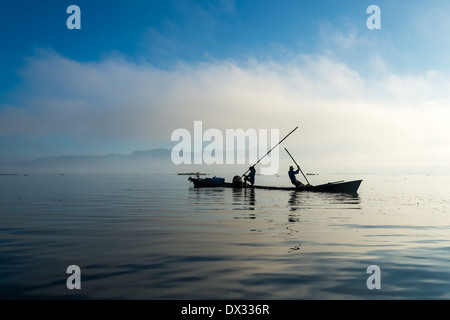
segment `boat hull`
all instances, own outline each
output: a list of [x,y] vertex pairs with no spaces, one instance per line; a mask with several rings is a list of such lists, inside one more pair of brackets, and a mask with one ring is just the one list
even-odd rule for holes
[[362,180],[332,182],[315,186],[291,187],[262,186],[260,185],[248,186],[237,186],[232,183],[226,182],[218,182],[211,179],[195,178],[189,178],[188,180],[192,182],[195,188],[210,188],[214,187],[237,188],[252,188],[256,189],[277,190],[297,191],[302,192],[320,192],[337,193],[341,193],[356,194],[362,181]]

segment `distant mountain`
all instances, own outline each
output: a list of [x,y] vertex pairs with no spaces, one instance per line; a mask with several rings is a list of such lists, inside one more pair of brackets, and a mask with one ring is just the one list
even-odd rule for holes
[[135,151],[128,155],[120,154],[94,155],[66,155],[40,158],[32,160],[20,161],[12,161],[0,163],[0,173],[130,173],[159,172],[164,171],[172,165],[171,158],[171,150],[167,149],[160,148],[156,149]]
[[162,148],[157,148],[159,149],[142,150],[138,151],[134,151],[129,157],[138,158],[165,158],[170,159],[171,154],[171,150]]
[[201,164],[187,164],[175,165],[172,161],[171,156],[172,150],[160,148],[145,150],[138,150],[128,154],[83,155],[65,155],[18,161],[0,162],[0,175],[3,174],[131,174],[162,173],[167,174],[199,172],[210,174],[218,174],[222,175],[226,173],[244,172],[248,167],[248,165],[242,164],[231,165],[215,164],[211,165]]

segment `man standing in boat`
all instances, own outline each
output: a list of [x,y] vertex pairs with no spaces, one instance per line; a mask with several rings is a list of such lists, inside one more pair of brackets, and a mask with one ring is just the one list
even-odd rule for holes
[[305,185],[296,179],[296,173],[297,175],[300,171],[300,169],[301,168],[297,167],[298,168],[295,172],[293,166],[290,166],[288,174],[292,183],[293,184],[297,187],[301,187]]
[[249,168],[250,172],[249,174],[245,176],[244,181],[246,182],[248,181],[253,186],[255,181],[255,177],[256,171],[254,167],[255,166],[253,166]]

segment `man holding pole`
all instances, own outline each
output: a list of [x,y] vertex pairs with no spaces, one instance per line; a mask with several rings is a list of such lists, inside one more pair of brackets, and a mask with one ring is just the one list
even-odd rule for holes
[[255,177],[256,171],[254,167],[255,166],[252,166],[249,168],[250,172],[248,175],[245,175],[244,180],[246,182],[250,182],[251,186],[253,186],[255,181]]
[[293,184],[297,187],[301,187],[305,185],[296,179],[296,173],[297,175],[300,171],[300,168],[297,166],[298,169],[295,172],[293,166],[290,166],[288,174],[292,183]]
[[[295,128],[286,136],[275,146],[271,149],[262,157],[252,166],[239,178],[246,176],[247,172],[251,171],[252,167],[254,171],[254,167],[266,156],[274,149],[280,144],[290,135],[298,128],[298,126]],[[253,175],[254,177],[254,173],[253,171]],[[238,176],[237,176],[235,177],[240,177]]]
[[304,185],[304,184],[297,180],[295,176],[297,174],[300,172],[301,172],[308,184],[306,185],[310,186],[310,184],[308,180],[304,174],[301,170],[299,166],[295,160],[286,148],[285,149],[286,151],[297,166],[298,169],[295,172],[293,166],[290,166],[290,169],[288,173],[292,183],[297,187],[303,187]]

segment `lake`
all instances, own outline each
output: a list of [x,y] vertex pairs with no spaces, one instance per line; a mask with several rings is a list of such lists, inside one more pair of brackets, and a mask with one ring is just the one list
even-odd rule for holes
[[[0,175],[0,299],[199,299],[266,299],[275,300],[320,299],[450,299],[450,177],[446,175],[400,175],[316,176],[308,177],[312,185],[331,181],[364,179],[357,195],[331,194],[269,190],[206,188],[194,189],[186,175]],[[66,271],[70,265],[79,266],[81,290],[69,290],[66,283],[71,274]],[[270,185],[287,185],[287,177],[256,176],[256,183]],[[368,279],[373,276],[367,267],[377,265],[380,289],[368,287]]]

